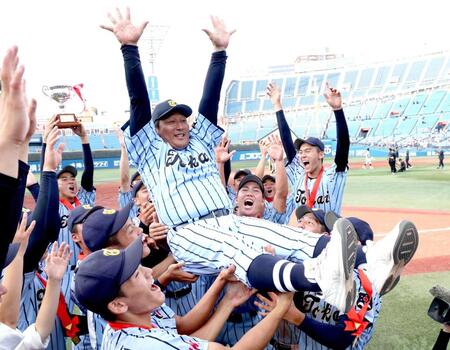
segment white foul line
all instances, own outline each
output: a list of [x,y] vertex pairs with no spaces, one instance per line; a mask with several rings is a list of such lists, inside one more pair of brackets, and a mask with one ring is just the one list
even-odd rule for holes
[[[437,228],[431,229],[419,230],[419,234],[425,234],[429,233],[436,232],[450,231],[450,227],[445,227],[447,228]],[[375,234],[374,237],[383,237],[387,235],[387,233],[382,233],[384,234]]]

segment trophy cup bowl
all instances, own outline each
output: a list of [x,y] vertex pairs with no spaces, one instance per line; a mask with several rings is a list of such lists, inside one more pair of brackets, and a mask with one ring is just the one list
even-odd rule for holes
[[59,129],[66,128],[70,128],[80,126],[81,124],[74,113],[65,113],[65,103],[71,99],[74,95],[74,91],[72,86],[66,85],[55,85],[53,86],[43,86],[42,91],[45,95],[54,101],[58,103],[61,113],[57,113],[58,122],[56,125]]

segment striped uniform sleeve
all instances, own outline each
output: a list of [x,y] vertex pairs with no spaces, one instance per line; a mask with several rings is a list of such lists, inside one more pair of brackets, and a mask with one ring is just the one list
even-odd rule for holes
[[201,141],[208,149],[212,150],[212,154],[215,160],[214,150],[220,142],[223,134],[224,134],[224,130],[221,128],[213,124],[206,118],[203,115],[199,114],[191,130],[191,135]]
[[136,327],[130,328],[126,328],[121,330],[115,331],[108,326],[105,332],[102,345],[102,349],[106,350],[133,349],[147,349],[170,350],[178,349],[181,350],[206,350],[208,347],[208,342],[200,339],[179,334],[158,328],[146,329]]
[[125,142],[129,159],[140,168],[151,154],[158,153],[154,150],[158,150],[160,145],[163,141],[156,132],[154,124],[151,120],[133,136],[131,136],[130,131],[130,127],[128,127],[124,130]]
[[122,208],[128,205],[132,200],[132,191],[124,192],[123,193],[120,189],[118,195],[118,203],[120,208]]
[[296,190],[298,186],[298,182],[300,178],[304,175],[304,168],[301,163],[298,154],[297,154],[292,161],[287,165],[286,166],[286,171],[288,179],[288,183],[290,187],[292,190]]
[[280,213],[275,209],[271,203],[269,203],[265,202],[265,209],[263,215],[263,219],[270,221],[274,223],[283,224],[287,224],[289,220],[289,216],[287,210],[286,210],[282,213]]
[[[340,215],[343,199],[344,191],[348,174],[347,170],[340,172],[336,172],[336,164],[334,164],[325,171],[325,178],[322,184],[327,186],[327,190],[329,197],[329,207],[324,208],[325,212],[331,210]],[[322,194],[326,194],[325,193],[322,189]],[[323,204],[326,205],[326,203]]]
[[77,195],[77,197],[82,205],[89,205],[93,206],[95,205],[96,195],[96,191],[94,188],[92,191],[88,191],[81,186]]

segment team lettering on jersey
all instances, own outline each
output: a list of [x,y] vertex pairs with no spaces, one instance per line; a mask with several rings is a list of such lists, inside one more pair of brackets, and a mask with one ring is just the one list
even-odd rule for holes
[[65,228],[67,225],[67,223],[69,215],[62,215],[61,218],[61,228]]
[[183,168],[188,167],[192,169],[192,168],[196,168],[200,166],[200,164],[203,164],[209,162],[210,160],[209,156],[205,153],[203,152],[198,154],[198,157],[194,157],[193,155],[189,155],[189,157],[187,163],[181,159],[181,158],[177,152],[177,151],[171,149],[167,151],[166,163],[166,167],[172,166],[178,163],[179,163],[179,166]]
[[[333,321],[337,322],[339,317],[340,311],[336,310],[332,313],[332,306],[327,303],[321,303],[322,299],[319,296],[311,294],[305,294],[303,298],[302,305],[302,312],[306,313],[310,313],[315,319],[319,319],[324,320],[328,322],[332,319]],[[322,314],[322,316],[319,315]]]
[[[295,201],[297,203],[300,205],[306,205],[307,199],[305,192],[307,191],[300,189],[298,189],[296,194]],[[330,203],[330,199],[329,192],[327,189],[326,195],[322,195],[318,196],[314,203],[315,204],[323,204]]]

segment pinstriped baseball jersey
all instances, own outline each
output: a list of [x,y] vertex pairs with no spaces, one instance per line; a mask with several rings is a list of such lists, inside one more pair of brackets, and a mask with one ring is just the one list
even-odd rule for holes
[[275,223],[283,224],[287,224],[289,220],[289,216],[288,214],[287,207],[284,213],[280,213],[274,208],[272,203],[265,202],[265,209],[263,215],[263,219]]
[[186,222],[190,222],[217,209],[231,209],[232,205],[222,184],[215,161],[214,149],[220,141],[223,134],[223,130],[214,125],[207,119],[199,114],[196,121],[190,131],[190,140],[188,146],[182,150],[176,150],[160,138],[155,129],[154,123],[150,122],[131,137],[129,126],[124,132],[128,155],[131,160],[137,165],[143,181],[149,190],[155,205],[160,221],[165,224],[172,227]]
[[[342,204],[344,188],[345,187],[348,171],[340,172],[336,172],[336,164],[333,164],[324,170],[320,185],[319,186],[313,207],[322,209],[326,212],[329,211],[333,211],[338,214],[340,214]],[[304,168],[299,159],[299,155],[297,155],[286,168],[289,184],[293,191],[292,197],[289,198],[288,203],[288,209],[289,215],[300,205],[306,205],[307,200],[305,192],[305,178],[306,174]],[[308,190],[311,194],[316,179],[309,179],[308,183]]]
[[229,215],[205,220],[201,220],[177,229],[170,230],[168,234],[168,242],[174,257],[178,261],[183,261],[185,270],[197,274],[209,274],[216,273],[232,264],[236,266],[235,274],[240,280],[248,285],[246,273],[252,261],[258,256],[264,253],[263,248],[268,245],[274,247],[277,255],[284,258],[295,262],[304,260],[313,256],[315,246],[320,236],[300,229],[277,224],[260,219]]
[[152,323],[156,324],[160,328],[168,331],[177,332],[176,324],[175,315],[174,311],[168,306],[166,304],[162,304],[160,307],[152,311],[151,315]]
[[102,350],[108,350],[143,349],[174,350],[172,349],[189,350],[199,350],[208,348],[208,342],[197,338],[177,334],[175,331],[169,331],[164,329],[156,328],[147,329],[138,327],[133,327],[116,330],[113,329],[108,325],[105,331],[102,344]]
[[[125,193],[120,190],[119,191],[118,198],[119,208],[122,208],[129,204],[129,203],[133,201],[132,195],[132,191],[125,192]],[[130,211],[129,216],[131,218],[137,217],[138,207],[135,205],[133,205]]]
[[[78,245],[72,240],[72,236],[67,227],[67,221],[70,211],[69,209],[65,207],[62,203],[59,203],[59,215],[61,219],[61,227],[57,241],[58,241],[59,246],[63,241],[69,244],[70,251],[73,252],[69,262],[69,266],[76,266],[77,258],[81,251]],[[89,205],[94,206],[96,195],[95,190],[91,192],[86,191],[83,187],[80,187],[77,197],[81,205]]]
[[[319,293],[311,293],[309,292],[304,295],[303,302],[303,306],[307,315],[322,323],[332,324],[332,325],[336,324],[337,320],[341,313],[338,309],[322,300]],[[365,316],[365,320],[369,322],[369,326],[364,331],[357,339],[355,343],[347,348],[348,349],[357,350],[364,349],[373,335],[375,324],[379,316],[381,308],[381,297],[374,289],[369,309]],[[322,345],[310,337],[305,333],[301,331],[299,341],[299,350],[326,350],[330,348]],[[363,289],[360,278],[358,274],[358,270],[354,269],[354,277],[356,284],[355,308],[358,312],[364,304],[364,302],[368,296],[365,290]]]
[[198,301],[196,294],[192,292],[193,284],[175,281],[173,281],[168,284],[166,288],[166,292],[175,292],[179,292],[188,289],[192,289],[189,293],[183,296],[175,298],[168,297],[166,293],[165,303],[179,316],[183,316],[187,313],[194,308]]
[[[36,275],[35,271],[24,274],[24,284],[21,297],[21,303],[17,328],[23,331],[31,324],[35,323],[38,312],[44,297],[45,287]],[[89,338],[88,336],[80,336],[80,343],[75,346],[70,340],[65,337],[61,323],[56,315],[54,327],[52,331],[47,349],[57,350],[62,349],[91,349]],[[81,314],[81,313],[71,297],[71,291],[70,287],[74,272],[72,269],[68,269],[64,275],[61,285],[61,292],[64,296],[69,312],[73,314]],[[45,273],[41,271],[41,275],[46,279]]]
[[89,336],[91,347],[94,349],[100,349],[101,347],[104,331],[108,323],[99,315],[91,312],[92,311],[87,310],[87,317]]

